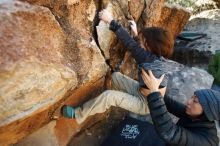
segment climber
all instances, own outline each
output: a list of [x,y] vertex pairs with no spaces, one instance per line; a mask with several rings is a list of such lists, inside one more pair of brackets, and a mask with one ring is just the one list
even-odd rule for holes
[[[161,63],[165,60],[164,57],[167,58],[171,56],[173,51],[173,47],[174,41],[173,37],[170,32],[161,28],[153,27],[143,29],[139,34],[138,34],[136,25],[134,21],[130,21],[132,25],[131,26],[132,33],[134,34],[135,39],[139,38],[140,46],[129,34],[119,23],[115,21],[110,13],[106,10],[102,10],[99,14],[99,18],[110,25],[109,29],[113,31],[116,35],[118,39],[120,39],[125,46],[131,53],[140,68],[155,70],[155,74],[157,77],[165,73],[162,69]],[[62,115],[67,118],[75,118],[78,124],[82,123],[88,116],[93,115],[97,113],[102,113],[112,106],[120,107],[129,111],[133,113],[141,115],[145,115],[149,114],[148,106],[146,100],[143,96],[140,91],[144,90],[145,92],[149,91],[145,85],[141,77],[139,71],[139,82],[136,81],[118,72],[114,72],[112,75],[112,90],[107,90],[102,93],[97,97],[88,101],[81,106],[73,107],[68,105],[64,105],[61,110]],[[166,89],[167,82],[167,78],[162,82],[159,90],[164,97]]]
[[209,63],[208,68],[208,72],[214,77],[214,81],[212,87],[211,87],[212,89],[220,92],[220,50],[218,50],[213,57]]
[[[151,71],[148,71],[148,75],[143,69],[142,76],[144,81],[149,90],[151,91],[146,93],[142,92],[142,93],[147,99],[151,117],[155,128],[158,134],[162,139],[166,141],[167,145],[190,146],[218,146],[219,138],[218,140],[217,131],[214,120],[219,120],[220,112],[220,93],[216,91],[209,89],[204,89],[195,91],[191,99],[188,100],[186,105],[179,103],[171,98],[166,96],[163,99],[158,89],[163,77],[162,75],[159,79],[155,78]],[[176,125],[172,120],[171,116],[168,112],[172,113],[179,118],[179,120]]]

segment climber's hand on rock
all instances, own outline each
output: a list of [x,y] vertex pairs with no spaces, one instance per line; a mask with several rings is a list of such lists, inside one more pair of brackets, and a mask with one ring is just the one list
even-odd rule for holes
[[135,38],[136,37],[138,36],[137,27],[137,26],[135,22],[136,21],[130,20],[128,21],[131,28],[132,34]]
[[103,10],[99,12],[99,19],[105,22],[106,23],[110,23],[113,19],[113,18],[112,14],[105,9],[103,9]]

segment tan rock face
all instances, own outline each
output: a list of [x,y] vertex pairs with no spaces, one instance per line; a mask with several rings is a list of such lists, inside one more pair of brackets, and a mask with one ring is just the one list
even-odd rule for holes
[[164,0],[146,0],[146,6],[143,13],[142,14],[142,19],[143,23],[142,21],[144,27],[148,27],[155,26],[159,20],[161,15],[163,4],[164,6]]
[[[117,45],[121,45],[122,44],[117,42],[115,34],[109,30],[109,25],[104,23],[103,21],[100,21],[98,26],[96,26],[96,28],[98,36],[98,40],[100,47],[104,54],[106,59],[110,59],[111,62],[109,63],[113,66],[115,66],[116,62],[113,60],[122,58],[123,54],[120,53],[120,51],[124,49],[120,48],[122,49],[118,49]],[[121,23],[122,25],[127,26],[128,26],[127,20],[126,19],[124,13],[123,9],[120,8],[120,4],[121,5],[119,1],[112,1],[108,3],[105,6],[108,11],[112,13],[113,17]],[[127,10],[125,13],[129,13],[128,12]],[[124,8],[124,9],[128,10],[125,8]],[[130,14],[126,14],[128,15]]]
[[66,67],[52,64],[45,64],[37,60],[22,60],[13,64],[10,71],[0,73],[0,104],[1,102],[0,108],[1,112],[0,119],[0,126],[4,125],[19,119],[32,114],[37,111],[39,112],[45,109],[49,106],[54,104],[61,99],[65,95],[68,90],[74,89],[77,85],[77,78],[75,72]]
[[[88,118],[83,124],[79,125],[77,124],[75,120],[68,119],[64,118],[60,118],[57,120],[53,122],[53,121],[46,125],[42,128],[38,129],[35,133],[30,134],[30,129],[36,128],[35,127],[37,123],[35,123],[37,118],[38,123],[42,120],[46,121],[44,120],[47,116],[47,111],[45,111],[40,114],[33,117],[24,121],[21,121],[21,123],[24,123],[20,129],[17,128],[15,129],[15,125],[10,125],[6,127],[8,129],[18,130],[13,132],[9,130],[5,132],[5,134],[1,137],[0,136],[0,140],[1,142],[1,138],[6,140],[9,140],[16,137],[20,136],[19,131],[21,131],[21,129],[26,132],[25,135],[26,135],[25,139],[19,141],[14,145],[17,146],[29,146],[30,143],[33,143],[30,145],[37,146],[41,145],[48,146],[54,145],[61,146],[66,146],[69,140],[75,135],[84,129],[91,126],[92,125],[98,121],[103,120],[105,114],[100,116],[100,115],[93,116]],[[103,85],[102,85],[104,78],[102,78],[94,83],[90,83],[83,86],[82,87],[75,90],[73,92],[68,98],[66,103],[64,104],[73,105],[77,105],[84,102],[92,97],[95,97],[100,89],[101,89]],[[10,134],[15,132],[18,134],[16,135],[10,135]],[[4,130],[0,128],[0,133]],[[47,134],[46,138],[48,139],[45,139],[45,134]],[[90,93],[89,97],[88,93]],[[45,131],[48,130],[47,132]]]
[[[108,25],[101,21],[98,26],[96,26],[98,36],[98,40],[100,47],[100,48],[103,52],[105,56],[105,58],[110,60],[109,63],[112,68],[118,71],[119,71],[119,67],[124,57],[126,50],[120,41],[117,40],[115,34],[110,31],[109,29],[109,25]],[[142,1],[122,1],[116,0],[118,1],[109,1],[104,3],[104,8],[105,8],[112,13],[114,18],[122,24],[128,31],[129,29],[128,20],[134,19],[137,22],[144,8],[144,2]]]
[[[93,28],[93,20],[95,17],[96,9],[96,5],[93,0],[85,1],[70,0],[66,1],[61,0],[57,1],[48,1],[24,0],[22,1],[27,1],[32,4],[35,4],[44,6],[49,7],[64,31],[66,38],[65,42],[66,48],[63,50],[62,55],[65,56],[65,64],[76,72],[78,77],[79,85],[88,81],[94,81],[105,75],[107,68],[105,61],[99,49],[95,43],[92,32]],[[92,77],[91,74],[96,75]],[[94,70],[94,68],[98,70]]]
[[[122,49],[123,47],[121,43],[118,43],[114,34],[114,33],[109,30],[109,25],[101,21],[100,22],[98,26],[96,26],[98,36],[98,40],[100,47],[104,54],[106,59],[110,59],[110,63],[113,68],[115,68],[119,62],[120,62],[124,55],[126,49]],[[110,12],[112,13],[114,18],[120,22],[123,26],[128,28],[128,20],[132,20],[133,19],[137,22],[144,8],[144,1],[138,1],[138,2],[133,0],[129,1],[123,1],[117,0],[119,1],[112,1],[106,2],[104,7]]]
[[[0,69],[0,84],[1,88],[0,93],[0,97],[1,104],[0,108],[2,113],[0,117],[0,125],[7,124],[8,118],[12,121],[32,113],[40,108],[44,108],[49,105],[52,104],[62,98],[67,91],[76,87],[77,83],[77,78],[75,72],[69,68],[60,63],[65,62],[63,58],[62,51],[65,47],[64,43],[65,39],[63,32],[48,9],[40,7],[35,7],[19,2],[14,2],[7,4],[2,4],[3,9],[0,16],[0,30],[1,34],[0,38],[0,51],[1,55],[0,62],[1,62]],[[29,21],[33,19],[35,21]]]
[[136,23],[138,21],[144,9],[145,4],[145,0],[137,0],[139,1],[135,0],[132,0],[128,1],[128,3],[129,11]]
[[162,27],[162,28],[170,30],[174,37],[175,38],[182,30],[185,25],[188,21],[190,17],[190,12],[183,8],[178,6],[171,5],[165,4],[162,9],[161,15],[159,20],[157,24],[158,27]]
[[[68,1],[68,12],[73,14],[67,14],[59,9],[56,14],[57,20],[48,8],[38,6],[16,1],[8,1],[0,4],[0,56],[0,108],[1,112],[0,117],[0,145],[13,143],[34,131],[49,122],[49,114],[55,110],[71,92],[77,87],[79,92],[83,92],[83,97],[78,96],[74,100],[78,104],[86,98],[92,91],[83,89],[84,85],[91,84],[96,87],[103,85],[103,80],[108,68],[102,55],[92,37],[91,28],[92,22],[95,12],[95,5],[92,0],[89,4],[87,2],[81,3],[80,7],[75,7],[80,3],[76,1]],[[37,1],[41,4],[46,6],[51,5],[44,1]],[[73,16],[77,10],[78,14],[86,17]],[[55,14],[57,6],[54,5],[53,9]],[[82,8],[83,14],[79,14]],[[8,133],[5,128],[10,129]],[[36,123],[35,119],[39,119]],[[56,4],[58,5],[62,3],[62,2]],[[68,136],[71,137],[73,133]],[[95,85],[96,81],[98,85]]]
[[0,49],[1,56],[0,61],[1,66],[0,67],[0,71],[5,71],[10,70],[11,65],[15,62],[21,59],[27,59],[34,55],[37,58],[41,61],[53,63],[61,63],[64,61],[63,57],[61,53],[65,46],[64,44],[65,38],[63,33],[57,22],[56,22],[54,17],[48,9],[40,7],[34,7],[27,4],[24,4],[20,2],[13,2],[15,3],[1,4],[2,9],[0,11],[0,27],[1,25],[0,32],[1,32]]
[[188,21],[190,16],[190,12],[182,7],[173,5],[166,4],[165,5],[163,0],[159,0],[151,3],[149,1],[146,5],[148,6],[145,9],[143,15],[142,13],[142,18],[144,27],[152,27],[150,26],[158,27],[162,27],[162,28],[170,30],[174,37],[175,38],[182,30],[184,26],[187,22]]

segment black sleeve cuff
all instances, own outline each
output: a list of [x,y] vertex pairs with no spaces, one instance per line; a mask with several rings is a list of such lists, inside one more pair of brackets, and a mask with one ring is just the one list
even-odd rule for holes
[[114,32],[118,30],[121,26],[117,21],[114,20],[113,19],[110,23],[109,29],[113,31]]
[[137,43],[138,42],[140,41],[138,36],[135,36],[134,39]]
[[161,96],[160,92],[152,92],[154,93],[150,93],[147,97],[148,102],[152,102],[153,101],[161,98]]

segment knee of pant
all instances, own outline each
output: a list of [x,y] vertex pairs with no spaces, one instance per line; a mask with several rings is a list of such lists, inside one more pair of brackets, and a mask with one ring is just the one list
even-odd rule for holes
[[110,93],[114,90],[106,90],[102,93],[107,96],[110,94],[112,94]]
[[112,73],[112,79],[116,79],[117,77],[121,75],[121,73],[119,72],[116,72]]
[[121,97],[119,92],[117,91],[111,90],[107,90],[103,93],[105,98],[106,98],[107,102],[106,104],[110,105],[108,106],[114,105],[114,106],[118,104],[119,101],[121,101]]
[[123,75],[119,72],[114,72],[112,75],[112,86],[118,85],[117,84],[117,80],[119,80],[119,77]]
[[113,90],[105,90],[107,91],[103,92],[103,96],[108,100],[112,100],[116,95],[115,91]]

